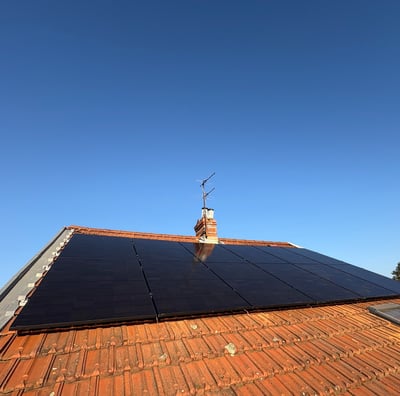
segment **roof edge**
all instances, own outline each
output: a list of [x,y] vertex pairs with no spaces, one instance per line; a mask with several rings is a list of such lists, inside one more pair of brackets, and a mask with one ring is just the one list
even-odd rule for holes
[[[89,227],[84,226],[72,225],[66,228],[72,230],[76,233],[96,235],[113,236],[117,237],[134,238],[171,241],[196,243],[200,241],[196,236],[188,236],[172,234],[166,234],[142,232],[115,230]],[[253,240],[238,239],[232,238],[219,238],[219,243],[223,244],[242,245],[268,246],[285,247],[296,248],[297,246],[289,242],[288,242]]]
[[9,292],[9,291],[13,289],[23,277],[33,266],[45,253],[50,247],[68,228],[64,226],[59,232],[59,233],[54,236],[33,258],[22,268],[14,276],[14,277],[9,280],[0,290],[0,301],[2,301]]

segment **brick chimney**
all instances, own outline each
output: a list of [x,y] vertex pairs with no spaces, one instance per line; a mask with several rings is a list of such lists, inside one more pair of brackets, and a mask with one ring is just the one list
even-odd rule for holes
[[211,243],[215,244],[218,243],[217,228],[217,224],[214,218],[214,209],[203,207],[202,210],[202,216],[197,222],[194,228],[196,235],[200,242],[207,243]]

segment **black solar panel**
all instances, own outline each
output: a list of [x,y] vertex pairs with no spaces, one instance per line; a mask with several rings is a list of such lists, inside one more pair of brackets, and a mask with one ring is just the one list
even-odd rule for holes
[[331,301],[340,301],[359,298],[360,296],[348,290],[325,278],[319,276],[303,269],[296,265],[292,264],[270,264],[262,266],[264,269],[278,278],[285,281],[286,283],[310,297],[315,303],[325,303]]
[[131,239],[126,238],[77,234],[73,236],[72,240],[64,248],[62,252],[62,257],[67,257],[83,259],[87,258],[96,259],[111,259],[116,260],[121,258],[124,259],[129,258],[134,256],[133,244]]
[[300,263],[314,263],[315,261],[314,259],[304,256],[295,253],[294,251],[298,249],[291,248],[275,247],[260,247],[260,249],[274,256],[279,258],[284,261],[284,262],[293,264]]
[[[220,245],[213,245],[212,251],[209,251],[207,257],[202,257],[203,262],[237,262],[241,260],[241,257],[229,250]],[[185,247],[190,250],[192,254],[196,255],[196,251],[200,249],[194,244],[185,244]]]
[[152,240],[76,234],[64,249],[13,323],[12,330],[36,330],[85,325],[86,326],[119,322],[154,321],[170,318],[236,312],[247,310],[279,308],[361,300],[370,298],[400,295],[400,283],[343,262],[306,249],[254,246],[194,244]]
[[263,250],[258,247],[242,245],[224,245],[223,248],[228,250],[236,254],[240,257],[253,263],[283,263],[287,262],[275,255],[270,254]]
[[293,252],[294,254],[309,258],[310,258],[314,261],[330,265],[339,264],[343,264],[344,262],[334,258],[303,248],[296,248]]
[[155,320],[156,314],[144,277],[133,248],[132,240],[121,238],[98,237],[78,234],[73,237],[44,278],[32,297],[14,323],[15,328],[20,329],[50,328],[84,324],[99,323],[126,320]]
[[177,243],[179,242],[163,241],[155,240],[139,239],[135,239],[134,242],[135,251],[138,256],[142,262],[154,263],[154,261],[159,260],[185,260],[187,261],[193,259],[193,254],[184,247],[185,244]]
[[[348,279],[352,279],[354,285],[359,291],[362,285],[367,285],[360,280],[363,280],[367,281],[369,290],[373,290],[372,286],[381,286],[381,288],[376,288],[375,291],[377,298],[383,293],[391,291],[393,296],[400,293],[400,282],[396,282],[391,279],[361,268],[319,253],[308,250],[308,249],[299,248],[292,251],[297,254],[311,258],[319,263],[325,264],[328,266],[330,275],[333,276],[337,273],[336,282],[340,282],[339,278],[346,276],[347,280]],[[367,294],[361,293],[362,296],[367,297]],[[340,272],[334,272],[335,267]],[[349,275],[353,275],[353,277],[349,278]],[[312,269],[312,266],[308,267]],[[370,295],[372,296],[374,292]]]
[[[351,291],[356,296],[361,297],[372,298],[390,294],[390,290],[376,284],[355,276],[338,268],[331,267],[324,264],[315,263],[317,264],[299,264],[299,267],[330,281],[337,285]],[[394,291],[392,294],[395,295]]]

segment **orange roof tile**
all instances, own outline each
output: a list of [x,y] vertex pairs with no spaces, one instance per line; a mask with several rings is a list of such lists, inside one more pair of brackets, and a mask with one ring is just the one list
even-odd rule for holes
[[[58,394],[84,395],[159,394],[165,395],[210,393],[248,395],[267,394],[380,394],[391,395],[398,394],[400,379],[400,328],[366,310],[371,303],[363,302],[350,304],[190,319],[158,323],[122,325],[111,327],[63,331],[21,336],[5,327],[0,334],[0,394],[23,392],[27,395]],[[395,299],[391,302],[400,303],[400,299]]]

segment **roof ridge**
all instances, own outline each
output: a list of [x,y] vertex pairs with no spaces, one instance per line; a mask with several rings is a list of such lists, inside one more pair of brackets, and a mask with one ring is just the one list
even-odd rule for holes
[[[100,235],[133,238],[147,239],[171,241],[182,242],[190,242],[194,243],[198,242],[198,238],[195,236],[182,235],[144,232],[132,231],[116,230],[101,228],[96,228],[76,225],[72,225],[65,228],[83,234]],[[295,248],[297,246],[289,242],[257,240],[251,240],[231,238],[219,238],[219,243],[223,244],[244,245],[274,246],[281,247],[288,247]]]

